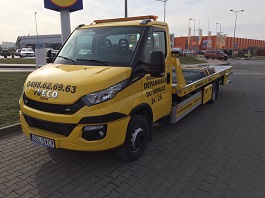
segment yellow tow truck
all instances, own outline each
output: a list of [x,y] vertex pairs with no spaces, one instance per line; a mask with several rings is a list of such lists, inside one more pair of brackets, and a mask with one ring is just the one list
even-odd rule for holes
[[52,148],[60,148],[84,151],[101,151],[114,148],[118,157],[127,161],[134,161],[142,155],[151,137],[151,129],[154,123],[165,117],[170,117],[170,122],[175,123],[201,104],[212,103],[216,101],[220,85],[228,84],[228,76],[231,72],[231,66],[210,66],[182,67],[176,54],[171,51],[170,35],[167,23],[157,21],[157,16],[148,15],[135,17],[98,20],[89,25],[79,25],[72,33],[54,58],[48,49],[46,59],[48,64],[31,73],[26,80],[19,103],[20,107],[20,118],[23,132],[34,142]]

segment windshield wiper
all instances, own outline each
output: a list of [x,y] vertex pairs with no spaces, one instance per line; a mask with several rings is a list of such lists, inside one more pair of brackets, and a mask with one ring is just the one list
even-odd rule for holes
[[108,66],[108,63],[105,61],[96,60],[90,59],[76,59],[76,61],[87,61],[100,63],[106,66]]
[[72,62],[73,65],[75,65],[75,62],[76,60],[68,58],[69,57],[61,56],[56,56],[64,59],[65,59]]

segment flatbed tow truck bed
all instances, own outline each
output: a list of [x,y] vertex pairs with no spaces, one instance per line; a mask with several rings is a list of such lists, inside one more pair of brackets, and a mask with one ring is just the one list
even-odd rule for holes
[[[172,94],[176,94],[181,97],[196,90],[197,89],[223,76],[225,77],[231,74],[231,70],[232,66],[211,66],[207,67],[203,66],[204,67],[197,66],[195,67],[190,66],[182,68],[183,75],[186,81],[187,85],[181,88],[178,88],[177,83],[176,76],[176,72],[172,72],[173,77],[172,88]],[[215,72],[212,72],[212,68],[213,68]]]
[[[202,104],[208,102],[212,94],[213,89],[213,82],[218,80],[218,82],[222,82],[223,85],[226,85],[228,82],[228,75],[231,74],[231,66],[212,66],[202,67],[198,66],[194,67],[183,67],[181,70],[182,74],[179,76],[183,76],[185,81],[186,85],[182,87],[177,84],[177,77],[176,70],[173,66],[172,79],[173,77],[172,88],[172,95],[176,97],[183,98],[182,102],[178,103],[173,101],[170,116],[170,123],[175,123],[177,122],[197,107]],[[218,79],[223,79],[221,81]]]

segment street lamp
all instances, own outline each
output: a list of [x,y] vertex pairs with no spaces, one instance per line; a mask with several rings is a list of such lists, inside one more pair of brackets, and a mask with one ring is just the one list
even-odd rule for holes
[[216,36],[218,32],[217,33],[218,29],[217,31],[217,25],[220,23],[216,23]]
[[194,37],[195,35],[195,19],[191,19],[191,18],[188,20],[193,20],[194,22]]
[[164,22],[165,22],[166,8],[166,2],[169,0],[157,0],[155,1],[160,1],[164,2]]
[[236,28],[237,14],[238,12],[242,12],[245,10],[241,10],[237,11],[231,9],[231,10],[229,11],[234,12],[236,13],[235,22],[234,32],[233,45],[232,58],[234,58],[234,54],[235,44],[235,36]]
[[127,11],[127,0],[125,0],[125,18],[129,17],[128,16]]
[[37,23],[37,19],[36,18],[37,12],[35,12],[34,16],[35,14],[35,19],[36,29],[37,43],[37,50],[39,47],[38,36]]
[[220,47],[220,43],[221,31],[221,23],[220,23],[216,23],[216,35],[217,33],[217,25],[219,24],[220,26],[219,30],[218,43],[218,49],[217,47],[218,51]]
[[[189,18],[189,21],[192,20],[194,21],[194,32],[193,36],[194,36],[192,40],[195,40],[196,39],[195,34],[195,19]],[[191,47],[189,48],[192,48],[192,44]],[[192,42],[191,41],[191,43],[192,43]],[[194,46],[193,45],[193,47],[194,47]]]

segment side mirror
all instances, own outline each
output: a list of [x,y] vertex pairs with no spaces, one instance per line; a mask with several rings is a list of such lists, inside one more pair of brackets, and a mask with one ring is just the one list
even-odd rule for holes
[[52,50],[50,49],[48,49],[46,53],[46,61],[47,63],[51,63],[53,61]]
[[152,51],[150,54],[150,60],[145,62],[144,62],[148,67],[147,71],[146,72],[150,74],[153,77],[162,77],[164,72],[165,72],[165,60],[164,53],[161,51]]

